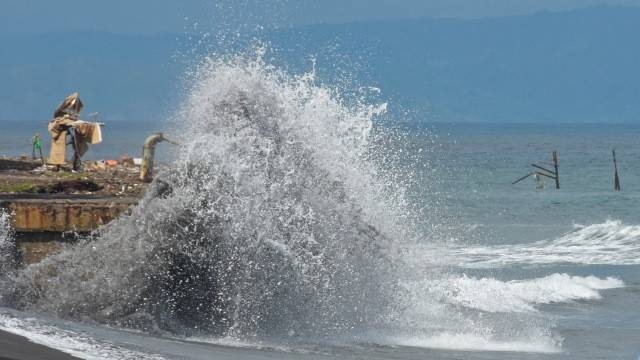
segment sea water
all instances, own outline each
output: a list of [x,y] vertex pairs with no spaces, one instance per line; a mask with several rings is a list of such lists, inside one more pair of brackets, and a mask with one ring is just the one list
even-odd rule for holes
[[[90,149],[82,158],[87,161],[113,159],[119,159],[123,156],[142,157],[142,147],[147,137],[157,132],[165,132],[167,138],[175,137],[179,134],[167,132],[166,122],[160,121],[151,122],[151,121],[112,122],[98,118],[97,121],[102,122],[103,142],[95,145],[89,145]],[[33,154],[32,145],[32,139],[34,135],[39,134],[42,140],[43,158],[48,158],[51,142],[47,127],[49,119],[45,118],[40,120],[24,121],[0,120],[3,128],[0,134],[0,157],[10,157],[14,158],[25,156],[30,158]],[[157,156],[160,161],[165,161],[171,158],[166,146],[159,146]],[[70,145],[67,152],[67,160],[71,159],[72,154]],[[89,102],[92,99],[84,99]],[[39,158],[39,152],[35,156]]]
[[[345,101],[337,91],[317,85],[311,73],[292,77],[258,60],[211,61],[200,68],[201,75],[177,120],[193,142],[179,150],[174,166],[181,171],[163,175],[172,190],[147,197],[131,216],[104,228],[95,241],[84,242],[41,265],[22,270],[3,280],[5,310],[0,313],[0,328],[82,357],[115,359],[130,358],[463,358],[493,359],[498,358],[635,358],[640,352],[640,222],[638,218],[640,170],[635,164],[640,156],[636,138],[640,127],[633,125],[433,124],[408,126],[381,120],[385,104]],[[561,190],[548,180],[540,190],[531,179],[512,186],[511,182],[530,172],[532,162],[547,166],[553,150],[559,151]],[[612,149],[617,150],[623,192],[613,192]],[[11,236],[3,214],[2,245]],[[44,284],[41,279],[52,267],[57,271]],[[202,143],[215,145],[203,151]]]

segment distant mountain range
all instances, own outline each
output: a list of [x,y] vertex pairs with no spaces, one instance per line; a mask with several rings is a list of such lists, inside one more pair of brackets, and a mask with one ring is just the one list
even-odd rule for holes
[[[269,31],[264,37],[271,42],[276,58],[294,71],[308,70],[311,56],[316,58],[321,79],[342,79],[344,74],[355,77],[359,84],[378,86],[396,109],[413,109],[419,120],[443,122],[569,122],[601,123],[638,122],[640,116],[640,9],[602,6],[561,13],[538,13],[533,15],[472,20],[434,19],[371,22],[331,25],[317,25]],[[85,32],[20,36],[0,35],[0,120],[47,120],[56,104],[68,93],[79,90],[87,103],[87,111],[100,111],[104,121],[162,120],[176,106],[182,93],[181,77],[189,65],[190,40],[187,35],[165,34],[145,36]]]

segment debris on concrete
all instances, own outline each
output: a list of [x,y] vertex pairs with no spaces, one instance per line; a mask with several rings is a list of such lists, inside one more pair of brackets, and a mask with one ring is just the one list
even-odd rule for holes
[[0,194],[92,194],[105,196],[130,197],[142,197],[146,188],[146,184],[140,180],[138,167],[130,165],[130,160],[125,165],[116,160],[87,161],[83,163],[84,171],[75,172],[53,171],[53,167],[39,164],[30,160],[0,159]]
[[71,143],[73,150],[73,170],[77,171],[81,170],[82,163],[80,158],[89,150],[89,144],[97,144],[102,142],[102,136],[101,123],[93,123],[85,121],[79,119],[79,115],[84,106],[79,96],[79,93],[74,93],[65,98],[54,112],[54,118],[48,123],[48,130],[51,136],[51,148],[49,157],[47,162],[52,165],[62,165],[66,164],[66,146]]

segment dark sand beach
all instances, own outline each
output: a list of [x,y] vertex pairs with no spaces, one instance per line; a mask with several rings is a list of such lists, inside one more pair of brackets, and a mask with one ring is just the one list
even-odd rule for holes
[[44,359],[51,360],[72,360],[77,358],[59,351],[51,349],[45,346],[33,343],[26,338],[2,331],[0,331],[0,360],[40,360]]

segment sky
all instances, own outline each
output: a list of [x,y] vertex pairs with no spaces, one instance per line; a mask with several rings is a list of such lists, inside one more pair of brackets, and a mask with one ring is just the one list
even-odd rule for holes
[[[79,90],[93,111],[100,111],[110,121],[137,119],[151,120],[164,116],[182,90],[183,75],[205,54],[237,50],[242,45],[243,35],[260,34],[289,71],[308,71],[313,57],[320,78],[327,81],[351,79],[378,86],[397,103],[429,113],[429,118],[477,121],[553,121],[631,121],[640,115],[640,73],[637,68],[640,46],[634,37],[640,30],[640,0],[102,0],[0,0],[0,119],[45,119],[65,94]],[[347,24],[253,32],[255,25],[286,27],[303,24],[364,22],[368,20],[415,18],[455,18],[460,19],[525,15],[542,11],[557,12],[553,14],[507,19],[488,19],[480,21],[399,21],[375,24]],[[635,7],[592,8],[581,12],[571,10],[605,4]]]
[[319,23],[357,22],[371,20],[427,17],[475,18],[524,14],[540,11],[560,11],[601,4],[640,6],[640,0],[183,0],[107,0],[0,0],[0,34],[26,34],[73,31],[100,31],[133,34],[149,34],[167,32],[181,32],[200,31],[204,28],[227,27],[235,29],[239,23],[245,26],[290,26]]

